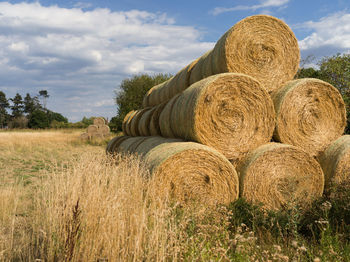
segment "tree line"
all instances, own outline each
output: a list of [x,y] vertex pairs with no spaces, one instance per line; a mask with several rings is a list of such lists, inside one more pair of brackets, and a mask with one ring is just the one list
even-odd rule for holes
[[[318,62],[315,67],[310,67],[304,66],[313,59],[309,57],[303,61],[301,66],[295,78],[318,78],[331,84],[339,90],[345,102],[347,111],[347,126],[346,133],[350,135],[350,54],[339,54],[329,57],[325,57]],[[159,74],[153,75],[141,74],[123,80],[118,89],[115,90],[115,102],[118,108],[117,115],[111,119],[110,124],[111,129],[115,131],[121,131],[123,119],[128,112],[132,110],[136,110],[142,107],[142,101],[144,96],[149,89],[158,84],[165,81],[172,76],[169,74]]]
[[38,95],[32,97],[28,92],[24,98],[18,93],[12,98],[7,98],[5,93],[2,91],[0,91],[0,128],[46,128],[54,126],[60,123],[68,123],[68,119],[63,116],[59,113],[51,111],[46,108],[47,100],[49,96],[47,90],[40,90]]

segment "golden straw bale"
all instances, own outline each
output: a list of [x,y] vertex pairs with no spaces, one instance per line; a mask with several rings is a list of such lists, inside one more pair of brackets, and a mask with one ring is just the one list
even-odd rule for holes
[[89,139],[89,134],[86,132],[85,132],[81,134],[80,137],[82,140],[85,140]]
[[136,110],[133,110],[131,111],[127,114],[126,115],[123,120],[122,126],[122,130],[125,135],[129,135],[131,134],[130,131],[130,123],[132,119],[137,112]]
[[148,108],[142,115],[139,121],[139,127],[138,125],[139,134],[142,136],[150,136],[151,134],[149,128],[150,123],[153,112],[156,110],[156,107],[150,107],[152,108]]
[[275,210],[292,204],[296,204],[306,208],[315,198],[322,196],[324,187],[324,176],[321,167],[317,161],[304,151],[294,146],[277,143],[268,143],[250,152],[238,166],[237,171],[240,177],[240,196],[254,203],[262,203],[264,208]]
[[107,145],[106,149],[106,153],[112,154],[116,153],[119,146],[123,141],[131,137],[128,136],[118,136],[111,139]]
[[130,129],[130,136],[138,136],[140,135],[139,130],[139,122],[143,114],[149,110],[147,109],[143,109],[139,110],[136,110],[136,112],[134,116],[132,117],[130,123],[129,121]]
[[163,103],[156,106],[155,105],[155,110],[154,110],[150,120],[149,127],[150,135],[153,136],[160,136],[161,134],[159,123],[159,118],[162,111],[166,104],[167,103]]
[[200,144],[191,142],[184,142],[178,139],[168,139],[160,137],[132,137],[123,141],[119,146],[118,152],[139,154],[144,160],[150,171],[154,184],[157,188],[160,196],[169,196],[184,204],[190,203],[194,200],[212,204],[222,203],[227,204],[238,198],[239,185],[237,173],[234,168],[226,158],[216,150]]
[[344,135],[332,142],[327,148],[320,156],[320,164],[323,169],[325,177],[325,187],[327,191],[331,184],[340,184],[344,182],[350,182],[350,135]]
[[87,129],[87,132],[89,136],[93,136],[97,134],[98,132],[98,126],[96,125],[89,125]]
[[271,16],[265,15],[255,15],[246,18],[237,23],[220,38],[212,50],[201,57],[191,72],[190,81],[191,84],[211,75],[227,72],[235,72],[249,75],[257,79],[269,92],[274,90],[293,78],[297,71],[299,66],[300,54],[297,40],[294,34],[288,26],[283,21]]
[[94,117],[93,124],[93,125],[100,126],[102,126],[106,124],[105,119],[102,117],[96,117],[95,119]]
[[181,70],[174,76],[168,80],[152,88],[148,91],[144,97],[143,102],[143,106],[144,108],[157,105],[166,102],[172,98],[172,97],[186,89],[190,85],[189,80],[191,71],[197,62],[199,60],[197,59],[185,67]]
[[314,157],[323,151],[328,144],[342,135],[346,126],[346,114],[345,105],[341,95],[337,89],[330,84],[318,79],[306,78],[291,81],[281,88],[272,93],[272,98],[274,103],[276,114],[276,127],[274,135],[274,139],[280,142],[297,146],[305,150]]
[[108,125],[103,125],[99,126],[99,133],[103,135],[104,136],[108,136],[106,135],[110,134],[110,129]]
[[169,101],[161,113],[159,124],[162,136],[176,137],[201,143],[216,149],[234,163],[240,159],[249,151],[271,140],[275,124],[275,114],[272,101],[266,90],[262,87],[258,81],[251,77],[246,75],[234,73],[225,73],[212,76],[195,83],[185,90],[178,96]]

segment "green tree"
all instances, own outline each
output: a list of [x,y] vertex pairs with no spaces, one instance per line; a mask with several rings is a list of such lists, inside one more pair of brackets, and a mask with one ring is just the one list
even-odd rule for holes
[[9,115],[7,111],[7,110],[9,107],[10,106],[8,101],[4,92],[0,91],[0,127],[2,128],[7,125],[9,119]]
[[59,113],[48,110],[47,114],[48,116],[49,123],[50,125],[52,121],[67,123],[68,123],[68,119],[61,114]]
[[27,93],[25,97],[23,103],[24,101],[24,113],[30,114],[36,110],[41,108],[41,106],[37,96],[31,97],[29,93]]
[[12,116],[13,118],[17,118],[22,116],[24,111],[24,103],[22,99],[22,96],[18,93],[16,93],[15,97],[10,99],[12,101],[13,105],[10,107],[12,111]]
[[43,101],[42,105],[43,104],[44,109],[46,109],[47,102],[48,96],[49,98],[48,91],[46,90],[41,90],[39,91],[39,95],[42,99]]
[[29,128],[35,128],[33,129],[42,128],[48,128],[50,125],[49,118],[47,113],[41,110],[36,110],[29,116],[29,120],[28,124]]
[[124,79],[121,83],[119,87],[115,92],[116,96],[115,100],[118,107],[117,115],[113,122],[115,125],[117,130],[121,130],[123,120],[125,116],[129,111],[141,108],[142,106],[143,97],[150,88],[165,81],[172,76],[168,74],[157,74],[152,76],[145,74],[141,75],[137,75],[130,78]]

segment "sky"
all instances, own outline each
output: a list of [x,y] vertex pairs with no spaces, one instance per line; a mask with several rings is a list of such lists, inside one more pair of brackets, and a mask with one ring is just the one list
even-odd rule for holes
[[9,98],[18,93],[23,97],[28,93],[33,96],[38,95],[39,90],[47,90],[50,96],[47,101],[47,108],[65,116],[72,122],[80,121],[83,117],[100,116],[111,118],[117,114],[117,107],[115,103],[116,92],[123,80],[139,74],[175,73],[213,47],[218,39],[233,25],[248,16],[259,14],[268,14],[283,20],[289,25],[298,40],[302,59],[312,56],[314,60],[309,60],[306,65],[316,66],[319,59],[339,53],[348,53],[350,49],[350,0],[190,0],[178,0],[174,1],[158,0],[97,0],[75,1],[42,0],[40,1],[0,1],[0,89]]

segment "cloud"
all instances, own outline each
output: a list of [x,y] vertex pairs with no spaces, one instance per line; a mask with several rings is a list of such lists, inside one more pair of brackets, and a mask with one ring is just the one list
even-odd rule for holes
[[342,13],[335,13],[328,16],[322,18],[318,21],[308,21],[297,27],[300,28],[306,29],[311,32],[310,35],[299,41],[299,44],[302,55],[302,57],[306,57],[309,55],[313,55],[318,59],[325,56],[329,56],[334,55],[337,53],[342,53],[349,52],[350,48],[350,13],[340,12]]
[[222,13],[236,11],[255,11],[259,9],[261,9],[273,7],[281,7],[286,5],[289,1],[290,0],[264,0],[260,1],[260,4],[249,6],[244,5],[240,5],[233,7],[225,8],[227,7],[217,7],[215,8],[210,12],[214,15],[218,15]]
[[105,8],[99,8],[86,10],[86,5],[81,3],[73,8],[62,8],[58,6],[42,6],[39,2],[31,3],[24,2],[15,4],[0,1],[0,90],[6,90],[7,96],[14,97],[15,92],[37,94],[39,90],[45,89],[49,91],[48,108],[61,113],[71,120],[79,120],[87,113],[91,115],[101,115],[110,117],[116,114],[116,106],[112,104],[115,89],[123,79],[139,73],[174,73],[213,47],[214,43],[208,42],[200,42],[201,32],[190,26],[182,26],[176,25],[176,21],[164,13],[154,13],[138,10],[133,10],[122,12],[114,12]]

